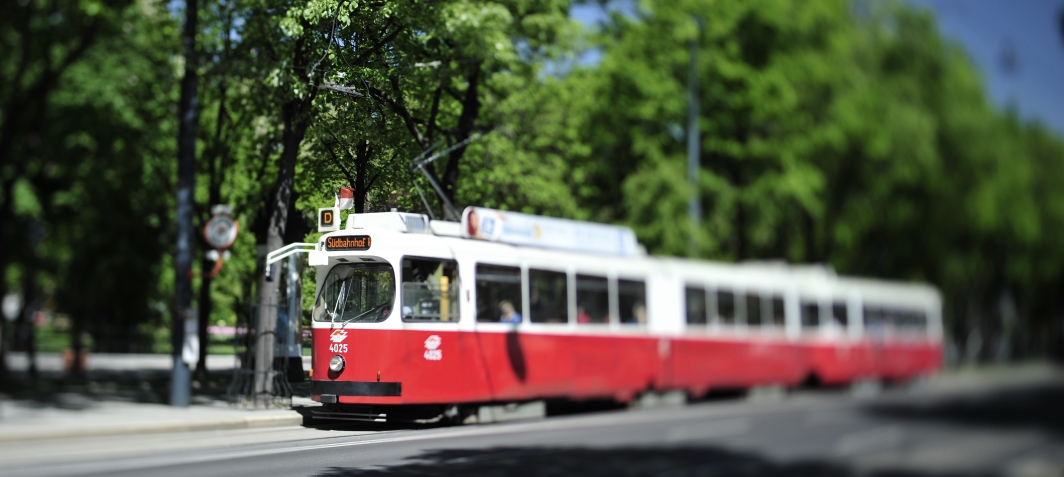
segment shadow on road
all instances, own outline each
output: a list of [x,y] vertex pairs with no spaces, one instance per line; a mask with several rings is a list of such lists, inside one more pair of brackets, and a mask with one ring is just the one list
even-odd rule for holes
[[837,477],[857,475],[868,476],[916,476],[927,475],[898,470],[878,472],[857,471],[848,467],[822,461],[773,462],[756,455],[713,448],[688,447],[678,448],[617,448],[605,449],[554,447],[498,447],[484,450],[446,450],[432,451],[411,459],[409,463],[389,467],[368,469],[333,467],[316,475],[322,477],[377,476],[464,475],[491,476],[528,476],[567,475],[616,477],[621,476],[650,476],[673,477],[700,476],[816,476]]
[[321,419],[314,418],[312,414],[317,406],[293,406],[293,410],[302,415],[303,419],[303,427],[323,431],[368,431],[372,432],[404,430],[416,430],[444,427],[450,424],[426,424],[399,422],[375,422]]
[[944,399],[936,399],[923,403],[916,402],[875,404],[866,408],[867,412],[880,417],[897,420],[936,421],[952,424],[997,429],[1035,429],[1064,437],[1064,382],[1058,382],[1012,388],[975,394],[966,394]]

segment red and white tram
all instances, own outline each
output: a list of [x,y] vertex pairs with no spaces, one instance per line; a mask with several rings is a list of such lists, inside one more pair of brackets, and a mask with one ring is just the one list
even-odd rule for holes
[[[524,403],[555,399],[576,400],[609,399],[626,402],[646,392],[680,391],[696,398],[711,390],[771,385],[794,386],[811,379],[834,385],[863,380],[905,380],[936,372],[941,362],[941,304],[938,292],[930,286],[841,277],[822,267],[766,263],[728,264],[648,256],[640,250],[630,229],[467,207],[462,223],[433,221],[422,215],[394,212],[351,215],[343,229],[327,233],[316,244],[294,244],[270,254],[270,262],[303,250],[317,270],[317,297],[313,311],[312,398],[326,404],[322,416],[362,419],[425,417],[501,403]],[[323,209],[318,226],[328,230],[339,210]]]

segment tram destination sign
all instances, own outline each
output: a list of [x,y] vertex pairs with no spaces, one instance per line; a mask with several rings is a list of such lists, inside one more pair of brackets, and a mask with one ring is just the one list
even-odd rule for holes
[[328,251],[351,250],[368,250],[371,245],[371,237],[367,235],[356,235],[352,236],[344,236],[326,237],[325,248]]

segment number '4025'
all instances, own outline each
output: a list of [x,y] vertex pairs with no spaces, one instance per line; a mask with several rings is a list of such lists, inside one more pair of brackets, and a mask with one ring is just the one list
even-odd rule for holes
[[339,353],[344,353],[348,352],[348,344],[330,344],[329,348],[330,352]]

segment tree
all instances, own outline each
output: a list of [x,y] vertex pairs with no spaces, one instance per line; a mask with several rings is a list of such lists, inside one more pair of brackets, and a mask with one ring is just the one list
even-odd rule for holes
[[[159,192],[168,190],[166,166],[155,153],[168,150],[158,142],[173,123],[169,118],[171,55],[173,51],[159,35],[172,31],[165,14],[159,17],[155,4],[116,1],[94,2],[31,2],[8,2],[1,8],[6,56],[0,90],[0,135],[2,168],[0,217],[0,267],[10,280],[12,271],[37,269],[37,278],[26,272],[21,289],[24,294],[36,294],[47,311],[71,312],[73,318],[72,347],[81,349],[83,332],[90,332],[101,338],[96,344],[105,349],[132,349],[142,341],[135,338],[156,315],[148,306],[156,297],[157,267],[165,249],[157,242],[162,229]],[[39,253],[27,254],[26,229],[39,229]],[[3,293],[11,281],[1,280]]]
[[[5,31],[0,46],[6,52],[3,66],[0,70],[0,271],[6,275],[0,282],[0,296],[6,295],[8,286],[6,274],[14,257],[20,256],[26,240],[24,231],[27,225],[18,219],[18,190],[27,191],[27,182],[42,174],[41,150],[45,145],[42,141],[47,126],[50,99],[67,71],[82,60],[87,52],[99,39],[115,32],[119,15],[131,2],[123,0],[82,2],[46,2],[42,1],[6,2],[0,9],[0,30]],[[0,375],[6,372],[6,343],[0,341]],[[3,334],[5,342],[12,333],[7,332]],[[29,282],[24,282],[25,286],[34,286]]]
[[[375,105],[361,107],[360,112],[374,114],[387,124],[397,123],[405,130],[414,155],[441,145],[461,144],[476,134],[492,130],[499,123],[493,118],[482,122],[485,111],[491,111],[536,71],[535,60],[549,53],[552,43],[571,25],[566,15],[568,2],[542,0],[507,3],[485,1],[401,2],[372,5],[379,17],[363,16],[345,9],[344,2],[312,1],[307,12],[336,12],[335,45],[326,55],[331,61],[330,84],[341,85],[330,89],[356,101],[372,101]],[[434,165],[426,171],[442,188],[446,199],[453,203],[459,186],[460,165],[468,145],[460,146],[441,161],[442,171]],[[441,215],[451,220],[457,220],[450,210],[444,209]]]
[[[990,107],[977,73],[960,50],[942,39],[930,14],[899,4],[875,3],[853,10],[849,2],[642,2],[632,17],[615,13],[602,29],[589,35],[590,46],[601,50],[601,62],[571,68],[536,84],[537,91],[551,91],[533,101],[512,103],[507,118],[515,127],[489,148],[510,153],[494,165],[495,171],[524,171],[524,175],[506,185],[518,208],[535,204],[535,190],[548,190],[561,201],[554,214],[628,224],[654,254],[685,255],[691,233],[700,244],[697,256],[723,260],[784,259],[794,262],[826,262],[842,273],[934,282],[945,293],[948,324],[960,342],[971,329],[993,338],[997,354],[1021,338],[1009,329],[1047,326],[1046,314],[1062,313],[1049,293],[1026,292],[1059,286],[1059,258],[1047,249],[1059,229],[1055,197],[1040,185],[1060,161],[1037,128]],[[695,16],[707,24],[698,49],[700,103],[702,228],[694,231],[686,222],[687,186],[682,142],[689,41],[696,33]],[[520,150],[527,151],[546,168],[526,167]],[[1003,311],[1011,296],[1018,299],[1018,319]],[[477,184],[498,194],[500,183]]]

